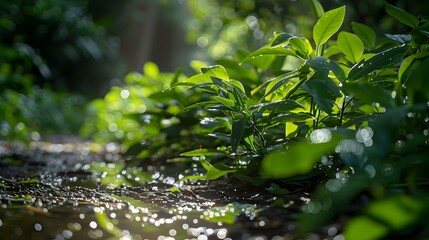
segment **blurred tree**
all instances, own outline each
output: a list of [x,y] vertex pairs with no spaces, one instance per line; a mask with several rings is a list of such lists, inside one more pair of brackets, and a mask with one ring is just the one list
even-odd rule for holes
[[[188,26],[187,40],[197,45],[203,51],[194,52],[194,58],[208,60],[212,58],[217,59],[235,55],[236,49],[246,49],[250,50],[258,48],[272,37],[272,32],[286,32],[292,34],[311,38],[312,27],[316,20],[307,1],[285,0],[209,0],[182,0],[187,6],[193,17]],[[406,32],[406,27],[398,23],[384,13],[384,0],[367,0],[357,1],[335,0],[325,0],[321,2],[326,10],[332,9],[343,5],[347,6],[346,26],[350,26],[350,19],[370,26],[383,32]],[[423,15],[429,11],[429,2],[414,0],[393,0],[388,2],[410,12]]]
[[32,81],[41,86],[50,86],[57,89],[80,91],[89,95],[100,94],[99,88],[107,77],[112,74],[114,68],[108,67],[115,58],[118,47],[116,42],[111,38],[107,36],[103,28],[95,24],[85,12],[85,1],[81,0],[71,1],[49,0],[26,0],[10,1],[0,0],[0,50],[0,56],[7,60],[2,63],[2,68],[11,68],[12,76],[4,76],[1,84],[7,88],[19,87],[20,78],[12,77],[18,73],[31,75]]

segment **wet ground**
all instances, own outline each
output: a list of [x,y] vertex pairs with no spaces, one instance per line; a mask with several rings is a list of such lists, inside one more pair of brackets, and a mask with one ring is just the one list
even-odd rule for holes
[[[185,183],[178,181],[182,172],[198,173],[197,165],[166,164],[162,166],[126,167],[116,145],[110,144],[104,147],[78,138],[68,137],[57,137],[49,140],[31,143],[29,147],[19,143],[0,142],[0,239],[187,239],[245,239],[264,240],[296,239],[293,234],[296,227],[295,218],[301,206],[308,198],[308,194],[303,191],[279,196],[268,194],[261,189],[243,184],[219,181]],[[317,234],[308,234],[305,239],[343,239],[336,230],[338,226],[333,225]]]

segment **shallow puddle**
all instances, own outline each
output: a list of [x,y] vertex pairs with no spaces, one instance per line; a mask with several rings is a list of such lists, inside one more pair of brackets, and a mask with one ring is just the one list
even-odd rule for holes
[[292,239],[291,233],[295,228],[293,217],[303,200],[297,194],[278,199],[270,194],[262,195],[259,189],[244,189],[219,181],[182,183],[178,179],[182,177],[178,172],[199,173],[193,164],[180,166],[176,163],[164,166],[128,167],[113,153],[95,154],[87,145],[66,149],[57,144],[55,148],[46,143],[26,152],[16,152],[2,146],[0,153],[2,167],[0,171],[0,239],[195,239],[199,240],[210,239]]

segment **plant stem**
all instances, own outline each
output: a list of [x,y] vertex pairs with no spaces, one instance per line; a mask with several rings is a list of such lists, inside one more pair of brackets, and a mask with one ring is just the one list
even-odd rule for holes
[[341,109],[340,114],[339,126],[343,126],[342,125],[343,116],[346,104],[346,98],[344,95],[344,100],[343,100]]

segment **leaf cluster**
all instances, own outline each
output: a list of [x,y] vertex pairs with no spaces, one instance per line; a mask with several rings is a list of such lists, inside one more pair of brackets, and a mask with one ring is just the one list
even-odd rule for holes
[[[255,185],[272,184],[267,190],[280,195],[289,193],[287,188],[298,182],[309,182],[313,179],[320,180],[317,185],[310,186],[314,191],[310,202],[306,203],[299,218],[298,232],[303,234],[321,227],[333,218],[345,213],[352,204],[357,206],[343,231],[347,239],[377,239],[395,235],[419,234],[423,236],[429,227],[423,218],[429,209],[425,203],[429,197],[426,187],[429,176],[424,170],[428,166],[429,140],[428,84],[429,54],[428,18],[418,17],[386,3],[386,13],[412,30],[407,34],[391,34],[377,35],[372,28],[357,22],[351,24],[353,32],[341,31],[346,11],[344,6],[325,12],[318,1],[310,1],[318,19],[312,30],[312,39],[287,33],[275,33],[268,44],[252,52],[237,51],[235,59],[217,59],[216,65],[208,66],[200,62],[192,62],[200,71],[191,77],[177,75],[166,82],[155,81],[149,84],[151,78],[161,79],[161,75],[150,66],[145,66],[145,74],[127,78],[136,80],[127,84],[125,88],[114,88],[104,101],[95,103],[98,109],[114,107],[98,117],[99,130],[107,132],[112,121],[122,121],[129,105],[145,103],[146,109],[133,115],[140,117],[128,123],[115,122],[117,131],[122,130],[120,141],[133,134],[141,134],[131,141],[151,141],[162,138],[156,145],[153,141],[145,148],[139,143],[138,154],[146,158],[157,153],[171,139],[180,146],[181,156],[174,155],[172,159],[189,159],[200,162],[207,174],[184,177],[181,181],[225,179],[227,175]],[[135,100],[120,98],[123,90],[137,96]],[[196,139],[199,145],[192,148],[183,147]],[[171,136],[171,126],[180,129],[179,134]],[[360,203],[364,197],[372,200],[367,205]],[[152,119],[147,124],[143,119]]]

